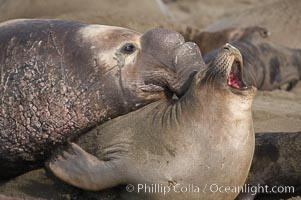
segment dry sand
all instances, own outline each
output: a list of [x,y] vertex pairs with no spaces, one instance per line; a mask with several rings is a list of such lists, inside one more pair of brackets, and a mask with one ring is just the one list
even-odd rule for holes
[[[179,29],[188,25],[196,28],[211,30],[238,25],[259,25],[266,26],[272,31],[272,40],[288,46],[301,48],[301,16],[299,13],[301,9],[301,0],[264,0],[229,0],[225,1],[221,0],[165,0],[167,7],[159,8],[156,0],[53,0],[49,1],[43,0],[0,0],[0,21],[18,18],[57,18],[82,21],[90,23],[106,24],[131,28],[142,32],[155,27],[162,26],[170,28]],[[277,90],[270,92],[258,92],[253,105],[254,128],[256,132],[283,131],[301,131],[301,83],[299,83],[296,88],[289,92],[281,90]],[[22,181],[18,182],[14,181],[5,186],[0,187],[0,192],[9,195],[15,193],[28,198],[33,195],[39,199],[48,199],[53,195],[51,190],[45,189],[52,182],[46,178],[42,169],[28,174],[21,180],[25,180],[34,185],[36,178],[45,179],[42,183],[36,184],[37,188],[26,187]],[[50,195],[41,194],[38,191],[48,191]],[[168,13],[162,13],[161,11],[167,9]],[[71,199],[67,194],[66,199]],[[18,189],[17,193],[13,188]]]

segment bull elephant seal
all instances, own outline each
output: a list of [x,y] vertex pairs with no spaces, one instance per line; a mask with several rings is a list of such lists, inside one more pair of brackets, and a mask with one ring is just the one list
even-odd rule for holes
[[[284,85],[288,85],[287,90],[291,90],[301,78],[301,49],[291,49],[274,43],[268,40],[268,30],[261,27],[250,27],[245,29],[239,40],[231,43],[239,49],[243,57],[245,66],[244,74],[245,80],[247,83],[256,87],[261,90],[272,90],[277,89]],[[213,51],[205,55],[204,60],[207,62],[214,58],[218,51],[219,50],[213,50]]]
[[174,93],[181,95],[186,89],[190,81],[190,74],[201,66],[201,55],[197,46],[192,43],[185,43],[183,37],[178,33],[162,29],[151,30],[142,35],[134,31],[123,28],[88,24],[76,22],[57,20],[16,20],[0,24],[0,50],[1,54],[0,63],[0,111],[0,180],[8,178],[42,165],[42,161],[45,160],[55,145],[64,143],[68,140],[109,119],[132,111],[157,100],[169,97]]
[[[196,74],[186,94],[178,100],[160,100],[131,113],[117,118],[98,127],[80,138],[78,144],[72,143],[69,149],[51,159],[46,166],[58,177],[66,182],[83,189],[96,191],[115,186],[130,183],[130,189],[136,189],[134,193],[124,193],[122,199],[190,199],[233,199],[237,196],[239,191],[227,193],[210,192],[210,185],[215,184],[219,186],[242,186],[246,179],[251,163],[254,147],[254,136],[251,113],[251,105],[256,89],[245,84],[242,76],[243,68],[241,55],[238,50],[227,43],[215,59],[207,68]],[[168,193],[163,194],[162,190],[155,192],[148,192],[148,187],[172,188]],[[141,190],[137,190],[137,184],[145,184]],[[191,188],[186,192],[178,192],[182,188]],[[87,151],[83,150],[80,146],[84,148],[88,146]]]

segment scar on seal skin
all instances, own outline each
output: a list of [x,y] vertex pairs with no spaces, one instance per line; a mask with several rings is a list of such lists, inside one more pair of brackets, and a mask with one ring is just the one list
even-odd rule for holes
[[272,90],[287,86],[285,90],[291,90],[301,78],[301,50],[288,48],[270,41],[269,40],[270,33],[266,28],[255,26],[254,27],[240,28],[230,28],[214,32],[201,31],[199,32],[190,28],[183,32],[181,32],[187,40],[196,42],[205,56],[204,57],[205,62],[208,62],[215,57],[218,51],[217,49],[227,41],[237,47],[241,51],[245,64],[245,68],[244,75],[247,83],[256,87],[260,90]]
[[[256,89],[246,84],[243,78],[243,64],[240,52],[233,46],[226,44],[212,62],[195,76],[187,92],[180,99],[160,100],[131,113],[114,119],[96,128],[79,138],[77,144],[71,143],[66,150],[54,155],[46,165],[58,178],[74,186],[87,190],[99,191],[119,185],[132,184],[136,187],[138,183],[153,184],[162,184],[162,186],[187,186],[193,184],[200,187],[212,183],[220,185],[233,185],[242,186],[246,179],[250,167],[254,149],[254,136],[251,109],[252,102]],[[188,193],[181,193],[171,192],[164,195],[160,193],[152,194],[134,191],[122,193],[119,199],[165,199],[182,200],[205,199],[233,199],[238,195],[234,193],[225,194],[208,192]]]
[[75,138],[96,126],[110,119],[130,112],[160,99],[171,98],[172,93],[182,96],[191,81],[191,74],[200,69],[202,58],[196,43],[186,43],[179,33],[164,29],[154,29],[143,34],[124,28],[99,25],[92,25],[79,22],[58,20],[34,19],[32,20],[16,20],[5,22],[0,24],[0,85],[0,180],[7,179],[27,171],[43,166],[43,162],[47,159],[53,149],[57,146]]

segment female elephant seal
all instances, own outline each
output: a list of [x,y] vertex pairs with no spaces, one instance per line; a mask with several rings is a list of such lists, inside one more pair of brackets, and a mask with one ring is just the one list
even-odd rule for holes
[[[240,39],[231,43],[241,51],[245,65],[244,76],[247,83],[255,86],[261,90],[272,90],[277,89],[284,85],[288,84],[287,90],[292,89],[301,78],[301,49],[292,49],[279,45],[268,40],[268,35],[269,31],[267,29],[260,27],[247,27],[241,34]],[[208,62],[216,57],[214,56],[218,53],[218,49],[205,55],[204,60]]]
[[134,31],[123,28],[88,24],[76,22],[57,20],[15,20],[0,24],[0,85],[0,180],[8,178],[41,165],[54,146],[66,142],[68,138],[74,137],[103,122],[108,119],[130,112],[154,101],[168,97],[174,92],[180,95],[186,90],[192,72],[201,66],[201,55],[197,46],[192,43],[185,43],[183,37],[178,33],[162,29],[151,30],[142,35]]
[[[238,194],[239,190],[228,192],[212,192],[209,186],[234,187],[242,186],[245,181],[250,167],[254,149],[254,134],[252,125],[251,106],[256,89],[245,84],[242,76],[243,68],[241,55],[237,49],[228,44],[222,48],[215,60],[204,70],[196,74],[186,94],[178,100],[161,100],[144,107],[139,110],[117,118],[98,127],[80,138],[78,145],[88,146],[88,153],[76,144],[72,143],[68,150],[53,158],[47,165],[54,174],[63,180],[75,186],[89,190],[100,190],[123,184],[132,184],[130,189],[137,189],[132,193],[125,192],[121,198],[128,199],[190,199],[234,199]],[[162,190],[155,192],[147,192],[149,187],[171,188],[168,193],[163,194]],[[189,191],[180,192],[181,188],[190,188]]]

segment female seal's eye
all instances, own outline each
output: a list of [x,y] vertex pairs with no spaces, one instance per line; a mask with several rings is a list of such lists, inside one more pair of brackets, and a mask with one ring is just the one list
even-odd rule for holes
[[264,38],[268,37],[270,34],[270,32],[266,30],[264,30],[261,32],[261,36]]
[[123,53],[130,54],[134,53],[136,49],[135,45],[131,43],[128,43],[124,45],[121,50],[122,50]]

